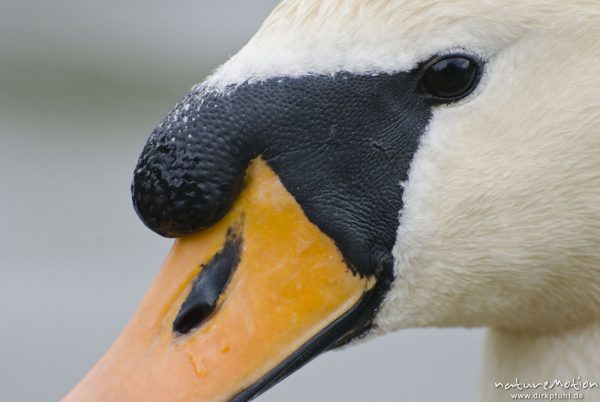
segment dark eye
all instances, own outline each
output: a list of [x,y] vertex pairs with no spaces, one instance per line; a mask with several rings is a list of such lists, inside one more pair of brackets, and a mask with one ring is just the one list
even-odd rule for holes
[[457,100],[469,94],[476,86],[478,82],[480,73],[480,62],[470,57],[462,55],[447,55],[449,56],[437,57],[424,64],[420,87],[421,92],[425,93],[434,97],[441,101],[450,101]]

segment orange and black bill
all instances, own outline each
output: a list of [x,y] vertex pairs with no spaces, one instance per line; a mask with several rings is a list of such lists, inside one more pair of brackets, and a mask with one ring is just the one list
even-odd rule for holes
[[230,210],[219,222],[197,234],[177,239],[159,274],[135,315],[118,339],[90,372],[65,398],[63,402],[194,402],[247,401],[279,381],[318,354],[351,338],[366,327],[375,302],[376,279],[351,271],[333,240],[307,219],[303,211],[267,164],[258,158],[250,164],[243,189]]
[[404,72],[360,75],[348,73],[272,78],[243,83],[219,92],[197,86],[164,118],[151,135],[137,163],[132,187],[135,210],[147,226],[163,236],[179,238],[136,315],[109,351],[64,401],[69,402],[187,402],[248,401],[323,351],[344,344],[368,329],[378,306],[393,279],[393,250],[402,203],[402,182],[406,181],[411,160],[431,115],[432,100],[417,90],[422,74],[419,68]]

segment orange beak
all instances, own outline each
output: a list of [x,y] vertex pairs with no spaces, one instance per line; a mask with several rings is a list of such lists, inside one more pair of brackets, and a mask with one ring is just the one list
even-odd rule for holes
[[307,219],[300,207],[282,185],[273,171],[261,160],[254,160],[248,171],[244,188],[234,206],[221,221],[203,232],[177,240],[152,286],[135,315],[118,339],[85,378],[65,397],[64,402],[192,402],[247,401],[277,382],[317,354],[342,342],[356,330],[356,317],[372,295],[377,281],[352,273],[334,242]]

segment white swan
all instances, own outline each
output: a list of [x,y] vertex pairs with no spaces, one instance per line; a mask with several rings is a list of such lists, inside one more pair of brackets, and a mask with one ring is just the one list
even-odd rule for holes
[[[348,341],[368,327],[370,336],[410,327],[489,326],[480,401],[510,401],[513,391],[495,385],[572,379],[600,383],[600,2],[589,0],[481,1],[469,0],[283,0],[248,44],[182,101],[154,132],[141,158],[134,183],[135,206],[146,224],[163,235],[180,236],[214,224],[212,234],[179,241],[138,314],[108,354],[65,401],[166,401],[175,401],[248,400],[325,348]],[[267,161],[310,220],[334,241],[355,274],[334,279],[349,291],[331,297],[335,306],[284,343],[276,330],[261,330],[276,318],[255,316],[252,307],[264,298],[274,297],[264,312],[283,311],[292,327],[326,302],[303,305],[301,268],[288,273],[299,287],[294,297],[259,287],[268,279],[246,279],[262,292],[236,300],[252,258],[266,258],[257,247],[253,255],[252,224],[267,230],[269,220],[252,223],[254,203],[266,202],[263,210],[293,208],[279,200],[276,177],[263,162],[254,162],[240,201],[232,201],[240,190],[235,178],[257,154]],[[451,56],[477,65],[477,77],[465,82],[465,88],[448,97],[422,99],[454,81],[422,83],[429,68]],[[237,366],[251,368],[241,374],[230,364],[220,368],[218,361],[229,354],[229,333],[242,338],[262,334],[239,351]],[[191,286],[200,262],[209,265],[220,257],[230,268],[242,260],[231,278],[211,279],[206,267]],[[301,247],[285,236],[302,227],[301,218],[289,212],[277,237]],[[250,310],[238,327],[220,322],[239,302]],[[350,321],[342,322],[352,307],[375,289],[380,293]],[[246,211],[240,240],[231,230],[223,247],[225,229],[235,227],[235,211]],[[389,195],[402,208],[389,212],[377,202]],[[586,401],[600,401],[600,389],[583,390]],[[316,233],[306,232],[306,247],[324,242]],[[395,141],[408,133],[414,138],[414,150]],[[201,177],[224,177],[211,191]],[[538,389],[523,392],[575,392],[559,387],[547,391]],[[395,222],[392,233],[381,229],[390,218]],[[259,241],[267,249],[276,238],[266,236]],[[398,165],[398,156],[407,157],[408,169]],[[392,249],[380,236],[392,235]],[[290,276],[269,282],[274,288]],[[212,330],[222,335],[208,342]],[[287,305],[300,306],[297,311],[285,310]],[[210,298],[204,285],[217,292]],[[260,349],[272,341],[277,347]]]

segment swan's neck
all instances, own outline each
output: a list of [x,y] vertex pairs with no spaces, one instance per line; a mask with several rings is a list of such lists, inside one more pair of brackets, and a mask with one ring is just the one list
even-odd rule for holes
[[[600,402],[600,321],[554,333],[542,334],[527,334],[495,329],[489,331],[486,341],[481,389],[481,401],[494,402],[516,400],[511,394],[527,392],[553,394],[582,393],[586,402]],[[567,389],[559,385],[547,391],[543,389],[545,380],[549,382],[548,387],[556,380],[572,381],[573,377],[584,389],[585,381],[593,383],[587,389],[578,391],[571,387]],[[540,384],[536,390],[521,391],[516,387],[506,390],[495,387],[499,382],[512,385],[530,383]],[[541,396],[536,400],[565,400],[565,398]]]

